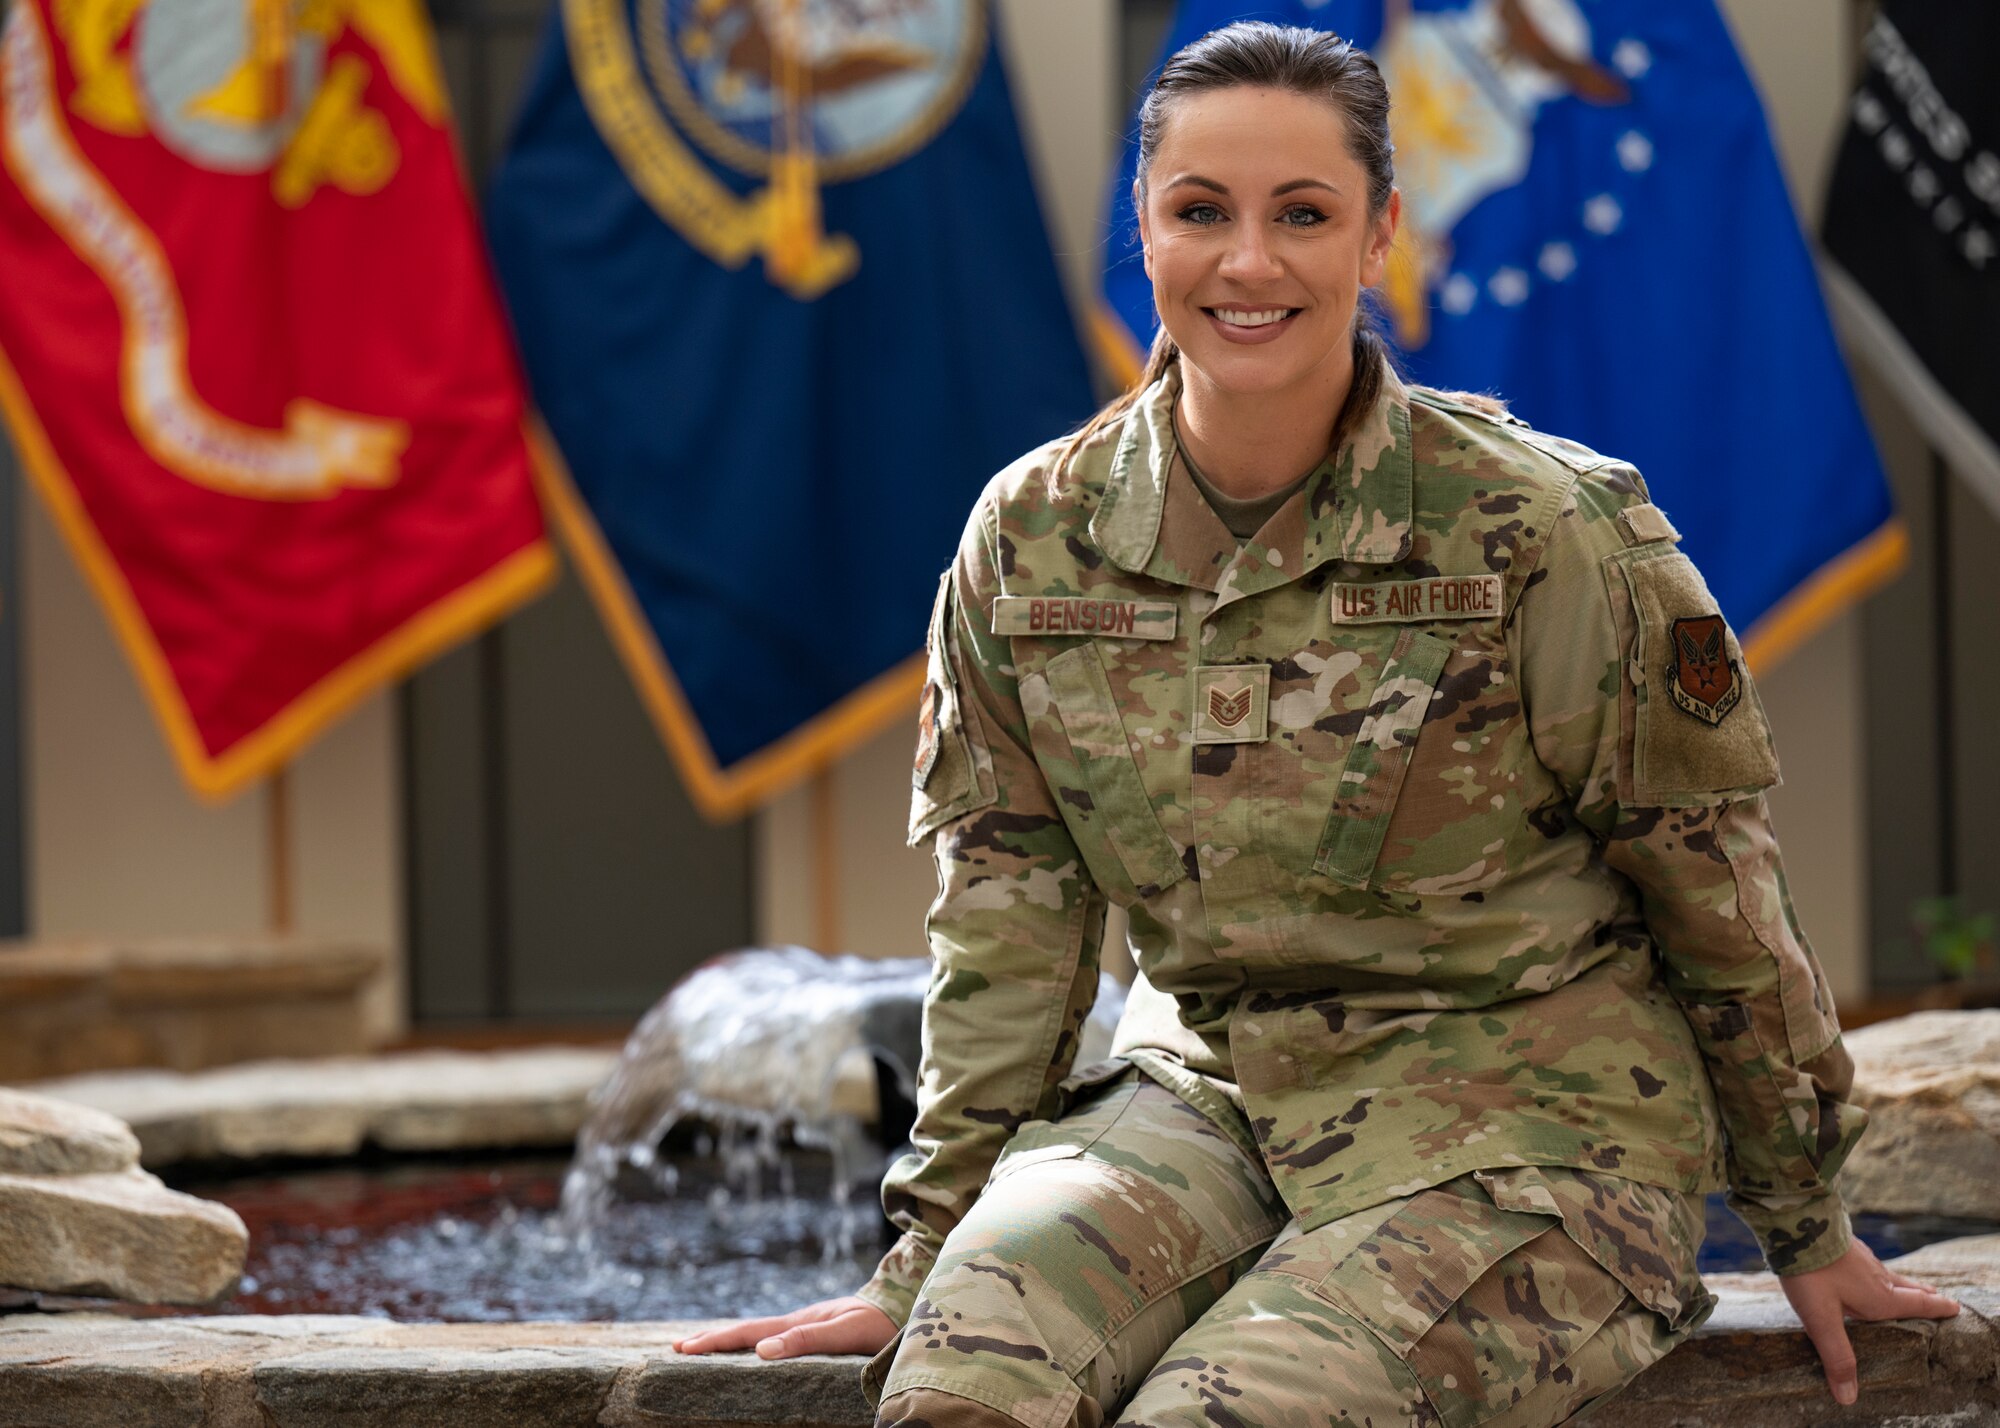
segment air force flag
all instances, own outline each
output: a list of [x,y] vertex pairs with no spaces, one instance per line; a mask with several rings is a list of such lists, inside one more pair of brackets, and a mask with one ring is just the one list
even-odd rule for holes
[[[1895,572],[1905,550],[1882,471],[1839,354],[1755,92],[1712,0],[1301,0],[1254,6],[1212,0],[1182,0],[1168,51],[1239,18],[1330,28],[1371,50],[1389,83],[1404,222],[1381,303],[1385,325],[1418,381],[1500,393],[1530,423],[1635,462],[1678,526],[1754,662],[1769,664],[1833,613]],[[1128,372],[1155,328],[1130,202],[1131,152],[1115,182],[1101,334],[1122,343]]]
[[1022,452],[1076,425],[1093,406],[1085,363],[1055,269],[984,0],[564,0],[488,203],[490,237],[536,398],[572,480],[554,480],[551,507],[697,803],[714,817],[741,811],[915,707],[925,615],[969,510],[987,478]]

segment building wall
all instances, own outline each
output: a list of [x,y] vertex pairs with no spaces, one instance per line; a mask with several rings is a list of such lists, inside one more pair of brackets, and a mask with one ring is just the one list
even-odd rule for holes
[[[227,933],[266,926],[271,856],[265,795],[255,789],[220,809],[198,804],[183,788],[106,625],[33,498],[23,491],[22,636],[31,931],[39,935]],[[1859,621],[1847,616],[1761,682],[1777,730],[1788,783],[1773,798],[1800,908],[1840,996],[1858,996],[1865,976],[1865,875]],[[1074,299],[1089,293],[1095,268],[1103,178],[1115,153],[1129,96],[1119,92],[1117,0],[1000,0],[1001,26],[1051,229]],[[402,950],[400,754],[393,698],[377,698],[306,754],[292,773],[294,899],[300,931],[367,938]],[[831,772],[839,914],[835,947],[880,955],[916,955],[933,876],[927,856],[901,846],[913,729],[895,728]],[[1770,109],[1787,171],[1805,212],[1816,213],[1847,75],[1847,0],[1724,0]],[[759,938],[768,941],[816,940],[811,800],[803,790],[776,802],[757,822]],[[385,1031],[400,1014],[400,976],[378,1010]]]

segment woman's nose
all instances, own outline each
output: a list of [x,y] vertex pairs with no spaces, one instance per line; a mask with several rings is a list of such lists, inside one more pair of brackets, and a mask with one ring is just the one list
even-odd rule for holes
[[1221,260],[1220,271],[1222,276],[1245,281],[1265,280],[1282,274],[1282,267],[1259,225],[1244,224],[1236,229]]

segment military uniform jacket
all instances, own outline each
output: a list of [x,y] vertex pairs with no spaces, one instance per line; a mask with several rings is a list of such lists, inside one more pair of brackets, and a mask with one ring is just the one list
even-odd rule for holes
[[1234,1100],[1281,1195],[1306,1229],[1478,1168],[1565,1165],[1686,1192],[1723,1186],[1780,1273],[1823,1267],[1848,1247],[1848,1223],[1828,1183],[1866,1119],[1844,1101],[1852,1076],[1822,972],[1796,924],[1762,794],[1779,779],[1764,713],[1714,600],[1632,467],[1394,377],[1298,493],[1240,547],[1203,500],[1179,459],[1170,420],[1179,380],[1173,370],[1065,463],[1055,442],[999,473],[976,507],[932,618],[910,838],[932,838],[941,889],[927,919],[933,959],[914,1146],[884,1181],[885,1206],[903,1234],[862,1294],[902,1322],[942,1243],[1016,1129],[1122,1065],[1069,1073],[1093,994],[1107,902],[1126,909],[1134,957],[1167,1014],[1127,1019],[1119,1053],[1199,1107]]

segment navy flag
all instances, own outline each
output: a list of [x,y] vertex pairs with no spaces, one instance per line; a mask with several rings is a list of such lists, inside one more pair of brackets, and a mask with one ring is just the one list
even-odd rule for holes
[[[1907,546],[1831,328],[1756,94],[1711,0],[1288,0],[1267,4],[1181,0],[1167,48],[1244,17],[1331,29],[1371,49],[1388,79],[1404,225],[1380,299],[1384,324],[1417,381],[1501,394],[1530,423],[1634,462],[1679,528],[1754,664],[1765,666],[1900,567]],[[1156,323],[1130,205],[1131,147],[1115,183],[1100,332],[1130,372]]]
[[487,204],[491,242],[536,399],[562,460],[551,459],[550,506],[698,806],[716,818],[739,814],[915,708],[927,611],[984,481],[1022,452],[1076,425],[1094,405],[1084,358],[1056,271],[984,0],[563,0]]
[[1834,312],[1857,351],[1887,379],[1946,462],[2000,513],[2000,382],[1994,381],[1992,355],[2000,324],[2000,90],[1992,81],[2000,56],[2000,8],[1938,0],[1882,0],[1863,42],[1865,68],[1850,105],[1848,126],[1836,163],[1822,228]]

